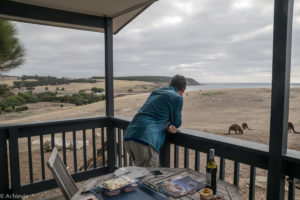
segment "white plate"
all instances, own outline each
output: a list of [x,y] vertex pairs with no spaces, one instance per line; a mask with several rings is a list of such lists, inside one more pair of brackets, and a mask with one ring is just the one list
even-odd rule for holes
[[142,167],[130,166],[129,167],[125,167],[117,169],[114,173],[115,176],[121,176],[123,175],[128,177],[134,179],[140,178],[146,176],[149,172],[148,170]]

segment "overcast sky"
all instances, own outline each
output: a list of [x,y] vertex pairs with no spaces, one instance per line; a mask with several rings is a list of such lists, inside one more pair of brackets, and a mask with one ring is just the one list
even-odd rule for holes
[[[114,76],[143,75],[158,75],[171,76],[175,74],[182,74],[201,82],[271,82],[272,48],[273,12],[273,1],[248,0],[161,0],[154,4],[135,19],[114,37]],[[26,63],[17,69],[11,71],[8,75],[46,75],[64,77],[87,77],[104,75],[104,34],[99,33],[21,23],[15,23],[19,32],[19,36],[26,49]],[[300,82],[300,1],[295,1],[294,11],[291,82]]]

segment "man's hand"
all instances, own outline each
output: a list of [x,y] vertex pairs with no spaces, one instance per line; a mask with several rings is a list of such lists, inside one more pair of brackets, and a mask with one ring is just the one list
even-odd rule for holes
[[175,126],[171,125],[168,127],[168,132],[173,133],[173,134],[177,132],[177,130]]

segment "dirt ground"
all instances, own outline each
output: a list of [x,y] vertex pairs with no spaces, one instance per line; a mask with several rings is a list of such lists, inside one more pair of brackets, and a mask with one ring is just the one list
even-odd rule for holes
[[[234,123],[240,124],[247,121],[249,127],[253,129],[245,131],[243,135],[236,135],[232,134],[228,136],[254,142],[268,144],[269,140],[270,112],[270,89],[226,89],[224,90],[196,91],[190,92],[186,92],[184,96],[183,119],[182,128],[197,130],[222,135],[228,132],[228,127]],[[9,114],[1,115],[0,120],[0,124],[23,123],[59,119],[83,117],[88,117],[105,114],[105,101],[83,106],[66,105],[61,109],[57,109],[57,105],[53,104],[33,105],[33,109],[17,114]],[[132,117],[142,105],[149,94],[139,94],[137,95],[131,95],[115,98],[115,114]],[[290,106],[289,121],[293,122],[296,131],[300,131],[300,88],[292,88],[290,95]],[[256,174],[256,199],[265,199],[265,193],[267,172],[265,170],[257,169]],[[248,195],[250,168],[251,167],[241,164],[240,177],[240,189],[243,199],[248,199]],[[300,150],[300,134],[288,133],[288,147],[296,150]],[[226,181],[232,182],[233,172],[233,161],[226,161]],[[28,165],[28,158],[26,158],[27,145],[26,145],[27,140],[19,142],[24,144],[24,149],[20,149],[21,155],[24,150],[24,156],[20,156],[21,160],[21,164]],[[201,153],[201,167],[200,171],[204,172],[205,166],[206,155]],[[190,165],[192,169],[194,165],[194,151],[190,149]],[[38,173],[40,168],[39,163],[41,161],[37,161],[36,173]],[[300,191],[297,189],[296,199],[300,199]],[[183,149],[180,147],[180,157],[183,158]],[[25,170],[24,180],[28,180],[28,175]],[[180,159],[180,167],[183,167],[183,159]],[[70,157],[72,160],[72,152],[69,151]],[[71,159],[69,163],[73,163]]]

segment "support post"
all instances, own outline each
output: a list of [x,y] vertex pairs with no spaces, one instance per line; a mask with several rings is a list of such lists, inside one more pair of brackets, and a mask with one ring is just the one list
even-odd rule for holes
[[113,75],[113,32],[112,27],[113,29],[112,19],[110,18],[106,18],[105,21],[105,70],[105,86],[106,106],[106,116],[114,116],[114,100]]
[[289,104],[290,76],[291,49],[292,31],[293,1],[294,0],[275,0],[274,11],[273,49],[272,78],[271,110],[270,127],[269,156],[268,168],[267,200],[284,200],[285,168],[282,158],[282,154],[285,154],[287,150],[287,140]]
[[20,194],[20,188],[21,184],[20,179],[20,169],[19,156],[18,137],[18,129],[16,128],[10,128],[9,131],[9,145],[10,163],[11,182],[12,192],[14,194]]
[[[111,18],[105,18],[105,85],[106,107],[106,116],[109,117],[114,116],[114,104],[113,71],[113,23]],[[116,164],[116,143],[115,128],[113,127],[113,123],[109,123],[108,127],[107,128],[108,161],[108,165],[109,169],[111,172],[115,170]]]
[[0,174],[1,178],[0,183],[0,196],[3,195],[9,194],[9,188],[8,163],[7,144],[7,134],[6,129],[4,132],[0,131]]

